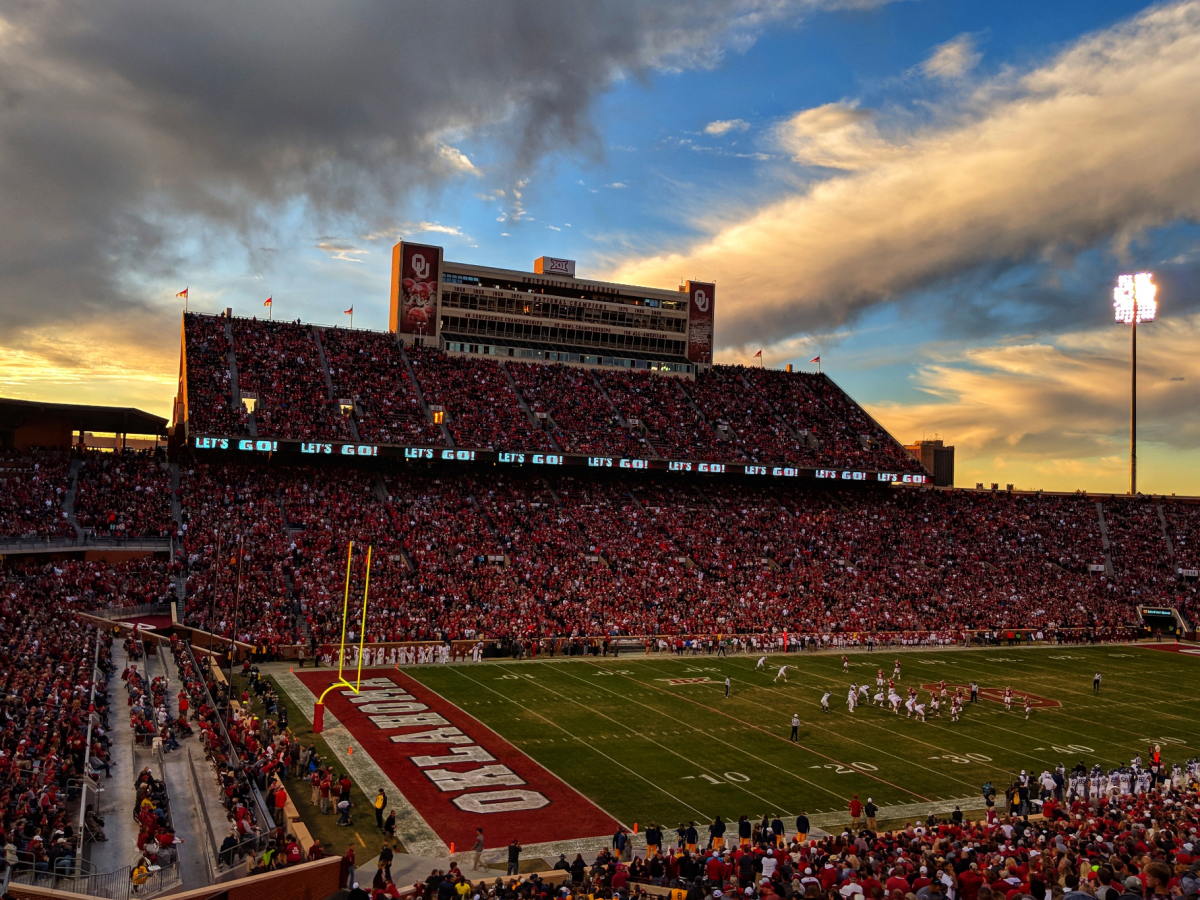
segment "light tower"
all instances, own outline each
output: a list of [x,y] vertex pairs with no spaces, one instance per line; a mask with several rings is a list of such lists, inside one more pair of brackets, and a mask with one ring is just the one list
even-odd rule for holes
[[1136,473],[1136,331],[1138,322],[1149,322],[1154,320],[1157,308],[1156,299],[1157,288],[1152,279],[1152,273],[1144,272],[1135,274],[1120,275],[1114,290],[1114,309],[1116,322],[1131,325],[1131,400],[1130,423],[1130,485],[1129,492],[1131,496],[1137,494]]

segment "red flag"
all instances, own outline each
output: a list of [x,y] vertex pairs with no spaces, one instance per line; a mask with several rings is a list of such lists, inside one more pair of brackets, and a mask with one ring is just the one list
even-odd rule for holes
[[351,315],[353,314],[353,307],[352,305],[349,309],[345,310],[344,309],[344,314]]
[[820,361],[820,357],[819,355],[810,360],[810,363],[819,363]]
[[754,356],[754,358],[759,358],[763,355],[762,354],[761,348]]
[[176,294],[176,298],[181,298],[188,299],[188,294],[189,290],[186,286],[184,290]]
[[268,297],[264,303],[263,305],[266,306],[272,306],[273,304],[273,297]]

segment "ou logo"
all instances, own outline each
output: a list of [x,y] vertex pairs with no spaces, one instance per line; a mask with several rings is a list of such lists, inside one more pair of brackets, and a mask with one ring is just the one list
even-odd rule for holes
[[418,280],[425,281],[429,275],[430,267],[423,254],[413,254],[411,258],[412,269]]
[[709,305],[709,299],[706,292],[702,289],[697,289],[694,294],[694,301],[697,308],[702,313],[707,312]]

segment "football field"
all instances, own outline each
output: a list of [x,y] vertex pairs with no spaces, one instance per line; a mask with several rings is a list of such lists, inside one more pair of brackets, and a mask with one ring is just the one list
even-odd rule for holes
[[[756,656],[631,655],[404,668],[406,674],[492,729],[624,824],[707,822],[718,814],[729,820],[771,812],[790,817],[805,809],[817,824],[842,821],[848,800],[857,793],[902,819],[961,801],[964,810],[981,808],[981,786],[990,780],[1000,794],[1020,769],[1039,772],[1058,763],[1115,766],[1159,743],[1168,764],[1200,754],[1200,657],[1143,646],[1106,645],[1095,647],[1052,647],[851,654],[849,674],[836,653],[771,655],[765,669],[755,671]],[[924,723],[863,703],[851,715],[845,699],[851,682],[867,683],[873,696],[878,668],[889,678],[897,656],[903,669],[896,690],[906,696],[908,686],[979,683],[983,697],[952,724],[948,708]],[[1008,713],[998,699],[1006,686],[1034,698],[1035,708],[1027,721],[1020,697]],[[829,714],[821,714],[819,700],[826,690],[832,691]],[[798,743],[790,741],[792,714],[801,719]],[[1092,692],[1095,671],[1104,674],[1101,693]],[[723,696],[726,676],[733,682],[730,698]],[[786,683],[775,675],[787,663]]]

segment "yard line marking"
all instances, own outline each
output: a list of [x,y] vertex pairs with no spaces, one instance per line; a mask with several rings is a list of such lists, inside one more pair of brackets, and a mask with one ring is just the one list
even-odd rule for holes
[[[648,784],[652,787],[671,798],[681,805],[690,809],[704,817],[707,817],[705,813],[672,794],[664,788],[600,750],[590,743],[584,743],[585,746],[608,760]],[[521,704],[514,700],[511,702],[568,735],[571,734],[550,719],[535,710]],[[505,699],[509,699],[504,695],[490,687],[463,673],[459,667],[452,667],[452,671],[457,674],[480,687],[490,691]],[[617,817],[612,816],[615,820],[620,821]],[[603,807],[599,807],[603,811],[607,812]],[[577,792],[584,796],[577,788]],[[595,803],[594,799],[591,802]]]
[[[719,743],[737,750],[744,755],[760,763],[763,763],[771,767],[790,775],[795,778],[811,786],[815,787],[843,800],[848,798],[843,797],[837,793],[825,787],[802,778],[798,775],[784,768],[754,756],[743,748],[739,748],[697,727],[695,730],[707,735]],[[626,702],[632,702],[651,710],[656,714],[663,715],[675,721],[679,721],[672,716],[663,712],[656,707],[650,706],[639,701],[635,700],[611,690],[605,689],[610,693],[620,698]],[[754,796],[765,802],[770,806],[771,802],[754,793]],[[571,675],[568,671],[567,676],[578,679],[578,676]],[[783,814],[790,816],[790,811]]]
[[[768,730],[706,705],[694,699],[671,692],[653,685],[635,681],[640,686],[652,689],[671,697],[685,700],[709,710],[736,722],[740,722],[765,734],[775,739],[791,743],[787,739]],[[850,766],[857,773],[880,782],[919,799],[928,801],[928,798],[914,791],[897,785],[869,772],[863,772]],[[834,758],[801,744],[796,744],[802,749],[836,764],[844,766],[848,765]],[[620,676],[628,680],[633,680],[633,676]]]
[[[876,753],[880,753],[896,760],[905,765],[915,766],[938,776],[973,788],[974,784],[956,776],[950,775],[922,765],[919,763],[891,753],[878,747],[876,747],[854,739],[845,734],[839,733],[839,737],[850,742],[866,748]],[[914,743],[939,750],[945,749],[911,736],[902,734],[880,726],[878,726],[882,731],[901,739],[906,739]],[[769,691],[793,699],[790,695],[771,687],[763,687],[755,685],[761,689]],[[852,721],[856,720],[848,713],[841,713],[840,710],[830,713],[840,718],[846,718]],[[771,709],[764,704],[743,697],[744,702],[752,703],[763,708]],[[997,766],[984,764],[980,764],[998,771],[1007,772],[1007,770]],[[817,672],[817,676],[829,681],[836,681],[835,679]],[[888,783],[883,779],[876,776],[871,776],[881,781]],[[738,666],[734,664],[738,669],[746,668],[743,666]],[[865,772],[860,772],[860,774],[870,774]],[[903,788],[908,793],[914,793]],[[913,796],[921,796],[918,793]]]

